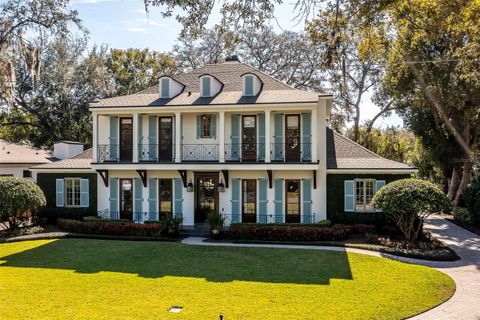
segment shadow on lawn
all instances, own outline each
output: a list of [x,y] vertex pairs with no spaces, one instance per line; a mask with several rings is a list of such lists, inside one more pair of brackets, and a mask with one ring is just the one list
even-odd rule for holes
[[35,248],[0,258],[0,267],[42,268],[74,270],[80,273],[95,273],[103,271],[137,274],[145,278],[156,278],[168,276],[203,278],[213,282],[247,281],[277,283],[314,284],[329,284],[330,279],[352,279],[347,253],[343,251],[339,252],[282,249],[215,247],[191,246],[174,243],[62,239]]

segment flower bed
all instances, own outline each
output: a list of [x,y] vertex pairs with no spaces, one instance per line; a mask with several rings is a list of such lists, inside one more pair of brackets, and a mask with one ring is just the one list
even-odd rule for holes
[[102,235],[127,236],[160,236],[160,231],[161,227],[160,224],[137,224],[129,222],[88,222],[66,219],[58,219],[58,227],[63,230],[74,233],[80,233]]

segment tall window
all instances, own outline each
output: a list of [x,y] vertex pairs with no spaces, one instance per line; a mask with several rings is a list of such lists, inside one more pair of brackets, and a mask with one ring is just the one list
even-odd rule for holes
[[65,190],[64,194],[65,198],[65,207],[79,207],[80,205],[80,178],[66,178],[65,181]]
[[205,114],[201,116],[201,138],[210,138],[212,137],[211,130],[212,119],[211,115],[205,115]]
[[300,180],[286,180],[285,184],[286,188],[286,223],[300,223]]
[[202,77],[202,87],[201,96],[204,97],[210,97],[211,95],[211,81],[210,77],[206,76],[204,77]]
[[256,200],[257,196],[256,191],[256,185],[257,181],[254,179],[243,179],[242,182],[242,209],[243,217],[242,222],[256,222]]
[[371,204],[371,202],[375,193],[375,179],[355,179],[355,212],[374,212],[375,208]]
[[172,190],[172,179],[159,179],[159,200],[160,216],[163,217],[167,215],[171,215],[173,211]]
[[244,95],[247,96],[253,96],[253,84],[254,80],[253,75],[245,75],[244,80]]
[[169,90],[169,79],[167,78],[162,78],[161,83],[161,98],[168,98],[170,97]]

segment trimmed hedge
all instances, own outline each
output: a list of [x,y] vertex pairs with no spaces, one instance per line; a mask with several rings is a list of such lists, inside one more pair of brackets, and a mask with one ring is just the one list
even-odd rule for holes
[[304,223],[274,223],[270,224],[260,223],[234,223],[230,224],[230,228],[232,226],[268,226],[289,227],[330,227],[331,225],[331,221],[329,220],[324,220],[317,223],[308,223],[310,224]]
[[137,224],[129,222],[97,222],[99,223],[65,219],[58,219],[58,227],[63,230],[74,233],[80,233],[102,235],[127,236],[143,236],[156,237],[160,236],[160,232],[161,226],[158,224]]

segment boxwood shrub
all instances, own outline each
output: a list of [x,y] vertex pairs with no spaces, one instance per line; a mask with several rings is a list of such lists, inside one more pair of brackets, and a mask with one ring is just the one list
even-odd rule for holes
[[96,223],[67,219],[58,219],[58,226],[59,228],[68,232],[101,235],[128,236],[160,236],[160,230],[161,226],[158,224],[138,224],[130,222],[108,222]]

